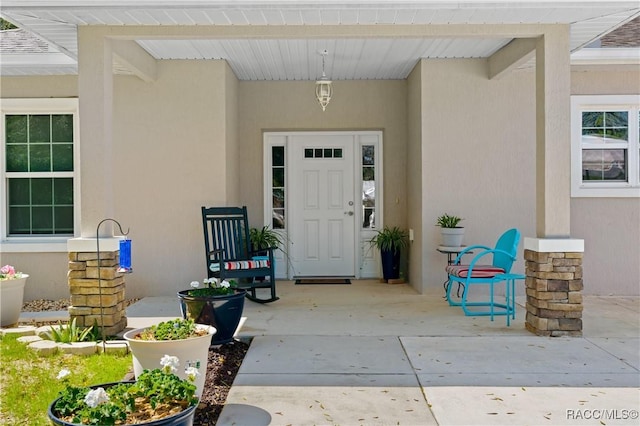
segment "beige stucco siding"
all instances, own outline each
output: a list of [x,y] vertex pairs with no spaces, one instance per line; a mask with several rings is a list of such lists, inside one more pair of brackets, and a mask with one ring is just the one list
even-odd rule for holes
[[[487,80],[485,60],[423,60],[406,81],[336,81],[333,99],[324,114],[314,99],[314,82],[238,82],[225,61],[157,61],[157,81],[146,83],[132,76],[114,76],[113,168],[110,172],[114,201],[114,217],[132,231],[134,274],[127,276],[127,296],[171,295],[205,274],[199,206],[204,205],[247,204],[252,225],[262,224],[263,131],[292,130],[380,130],[384,131],[385,222],[414,228],[416,238],[410,254],[410,280],[418,290],[441,289],[446,257],[435,250],[440,238],[434,219],[445,212],[465,217],[465,244],[492,243],[502,230],[515,225],[524,236],[535,236],[535,74],[531,71],[514,71],[497,80]],[[637,199],[575,198],[571,200],[571,237],[585,239],[584,277],[586,294],[640,294],[640,203]],[[0,264],[14,264],[31,275],[25,295],[26,299],[67,297],[67,254],[63,253],[0,253]],[[1,78],[2,97],[78,97],[77,76]],[[639,93],[640,71],[590,72],[572,72],[572,94]],[[105,167],[101,158],[92,158],[81,169]],[[516,270],[523,271],[522,245]]]
[[423,151],[422,143],[424,131],[423,127],[424,123],[422,119],[424,99],[423,92],[424,70],[421,60],[413,69],[407,80],[408,87],[407,94],[407,185],[407,221],[409,229],[413,230],[414,239],[409,246],[409,281],[417,290],[422,291],[423,276],[426,272],[424,258],[424,253],[432,249],[432,247],[425,247],[425,227],[422,222],[422,216],[427,197],[423,192],[422,174],[423,170]]
[[[585,249],[583,266],[585,293],[605,295],[638,295],[640,291],[640,200],[636,198],[571,198],[571,232],[573,237],[585,239]],[[577,71],[572,73],[572,95],[583,95],[640,94],[640,70],[635,67],[613,71]]]
[[[424,132],[422,138],[423,160],[422,192],[424,199],[422,216],[424,243],[422,289],[441,288],[445,275],[446,256],[435,251],[440,239],[439,228],[435,226],[436,218],[444,212],[464,217],[465,245],[482,244],[492,246],[499,235],[508,228],[517,227],[523,236],[535,236],[535,126],[534,73],[527,71],[512,72],[498,80],[487,80],[487,65],[485,60],[422,60],[423,108]],[[513,268],[520,272],[524,270],[521,243],[519,259]]]
[[263,198],[262,194],[263,156],[262,147],[263,131],[339,130],[382,130],[384,147],[385,205],[384,215],[386,223],[405,226],[407,200],[406,183],[406,139],[407,135],[406,104],[406,81],[334,81],[334,95],[324,113],[315,99],[315,82],[240,82],[238,133],[240,151],[242,156],[241,191],[241,204],[248,205],[251,224],[262,224]]
[[236,194],[229,195],[229,182],[237,173],[235,162],[230,161],[228,128],[235,129],[233,108],[226,108],[235,101],[228,101],[227,96],[235,97],[234,83],[227,83],[228,79],[235,80],[225,61],[158,61],[158,81],[146,83],[134,77],[116,77],[114,84],[114,180],[115,216],[126,227],[130,227],[133,244],[134,274],[127,276],[129,296],[169,295],[187,287],[192,280],[201,280],[205,275],[202,229],[200,211],[202,205],[223,205],[235,202]]

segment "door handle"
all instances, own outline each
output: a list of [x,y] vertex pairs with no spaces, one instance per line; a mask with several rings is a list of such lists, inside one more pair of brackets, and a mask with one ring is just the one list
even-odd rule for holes
[[354,215],[354,212],[352,211],[347,211],[349,212],[344,212],[345,215],[352,216]]

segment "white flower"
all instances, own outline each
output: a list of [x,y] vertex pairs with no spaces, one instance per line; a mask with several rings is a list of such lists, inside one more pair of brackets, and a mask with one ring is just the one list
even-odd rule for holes
[[192,281],[190,284],[191,287],[195,288],[199,287],[200,283],[197,281]]
[[229,288],[230,286],[230,282],[226,280],[225,280],[220,283],[220,287],[225,288]]
[[187,368],[186,367],[185,372],[186,376],[192,381],[195,381],[198,376],[200,376],[200,374],[197,368],[191,366]]
[[64,368],[60,370],[60,371],[58,374],[57,379],[60,380],[65,378],[71,374],[71,373],[68,369]]
[[179,361],[178,357],[165,354],[162,358],[160,362],[162,366],[164,371],[167,372],[174,373],[179,365]]
[[105,391],[102,387],[89,391],[85,397],[84,401],[89,407],[94,408],[101,404],[109,401],[109,397]]
[[205,283],[210,285],[213,284],[214,284],[214,287],[217,286],[218,280],[215,278],[206,278],[202,281]]

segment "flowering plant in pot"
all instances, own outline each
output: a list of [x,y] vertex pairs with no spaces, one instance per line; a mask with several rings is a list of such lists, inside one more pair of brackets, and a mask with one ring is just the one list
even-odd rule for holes
[[201,324],[206,324],[215,328],[217,332],[212,338],[212,345],[224,344],[232,341],[242,317],[246,291],[237,288],[236,280],[221,280],[217,278],[204,278],[203,283],[207,286],[201,287],[198,281],[191,281],[191,289],[179,291],[178,296],[180,300],[182,316],[186,319],[191,319]]
[[18,323],[22,306],[26,281],[29,275],[16,271],[15,267],[10,265],[6,265],[0,268],[0,295],[1,311],[0,326],[4,327]]
[[196,397],[200,397],[203,389],[208,360],[208,354],[211,338],[216,332],[216,328],[203,324],[196,324],[192,319],[179,319],[164,321],[150,327],[131,330],[125,333],[123,337],[128,343],[133,356],[134,373],[136,378],[143,374],[145,369],[149,370],[155,367],[157,360],[164,354],[169,354],[185,361],[185,370],[177,370],[176,374],[183,379],[187,378],[187,372],[192,367],[202,373],[196,377],[195,383],[196,387]]
[[[197,402],[195,380],[201,374],[194,367],[188,367],[185,380],[175,374],[180,363],[177,357],[164,354],[160,361],[161,368],[146,370],[134,381],[115,382],[89,387],[77,387],[68,385],[49,406],[48,415],[54,424],[60,425],[81,424],[95,425],[138,424],[169,425],[192,424]],[[57,378],[68,382],[69,370],[62,369]]]

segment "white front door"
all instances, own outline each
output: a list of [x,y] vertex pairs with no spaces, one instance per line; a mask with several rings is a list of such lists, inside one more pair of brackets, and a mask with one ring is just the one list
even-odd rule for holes
[[288,162],[290,169],[289,181],[290,187],[289,206],[291,230],[289,235],[290,243],[290,258],[293,274],[300,277],[319,276],[355,276],[355,211],[356,207],[354,177],[354,135],[312,134],[310,135],[292,135],[288,145]]

